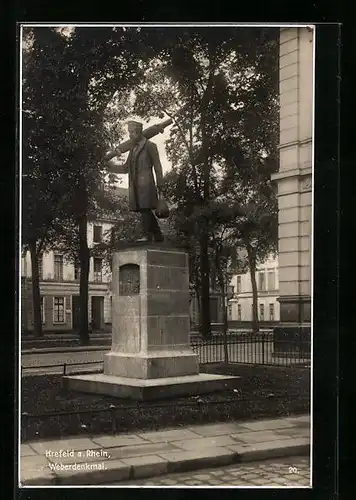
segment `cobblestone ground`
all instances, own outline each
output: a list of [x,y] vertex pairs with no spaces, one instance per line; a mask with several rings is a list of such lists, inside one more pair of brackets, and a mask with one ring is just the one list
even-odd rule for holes
[[117,483],[121,485],[170,486],[267,486],[284,486],[293,487],[310,486],[310,474],[309,457],[290,457],[292,458],[277,459],[255,462],[251,462],[244,464],[237,464],[223,467],[173,474],[153,478]]

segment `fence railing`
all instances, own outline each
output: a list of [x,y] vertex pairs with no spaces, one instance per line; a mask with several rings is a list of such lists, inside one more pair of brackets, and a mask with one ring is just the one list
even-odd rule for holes
[[30,366],[26,367],[22,366],[21,369],[22,374],[27,371],[31,374],[31,372],[41,370],[45,370],[49,368],[55,369],[56,371],[52,373],[57,374],[60,369],[61,375],[78,374],[83,374],[84,372],[93,373],[100,373],[104,370],[102,366],[99,368],[94,370],[90,369],[86,369],[82,370],[76,372],[71,370],[70,368],[76,366],[85,366],[84,367],[91,365],[103,365],[103,361],[99,360],[100,361],[83,361],[75,363],[60,363],[44,365],[38,365]]
[[191,342],[191,346],[194,352],[198,354],[200,364],[227,362],[237,363],[288,366],[302,366],[309,365],[310,359],[310,341],[302,340],[275,340],[272,333],[249,333],[228,335],[225,341],[222,335],[215,336],[206,341],[196,339]]
[[[302,340],[275,340],[272,333],[260,333],[256,334],[246,333],[240,333],[238,334],[229,334],[224,342],[223,335],[216,335],[206,341],[198,337],[192,338],[190,344],[193,351],[198,355],[200,364],[206,364],[226,362],[234,363],[300,367],[309,366],[310,362],[310,341]],[[87,372],[103,372],[103,361],[99,361],[85,361],[73,363],[64,363],[48,365],[39,365],[28,367],[22,367],[23,375],[45,370],[51,369],[53,373],[61,372],[63,375]],[[82,367],[77,371],[72,370],[74,367]],[[89,369],[90,364],[94,367]]]

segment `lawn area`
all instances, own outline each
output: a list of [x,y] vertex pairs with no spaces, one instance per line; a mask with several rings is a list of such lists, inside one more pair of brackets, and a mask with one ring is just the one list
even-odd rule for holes
[[[22,419],[22,441],[78,435],[112,433],[114,416],[115,432],[121,433],[205,423],[279,417],[293,414],[308,413],[310,409],[310,369],[233,364],[226,368],[220,364],[201,365],[200,371],[241,376],[240,387],[237,392],[231,390],[200,396],[181,397],[168,400],[136,403],[127,400],[92,394],[83,394],[63,389],[61,384],[62,376],[56,375],[26,376],[21,382],[21,413],[27,412],[29,416]],[[68,412],[75,412],[71,416]],[[109,409],[112,404],[114,408]]]

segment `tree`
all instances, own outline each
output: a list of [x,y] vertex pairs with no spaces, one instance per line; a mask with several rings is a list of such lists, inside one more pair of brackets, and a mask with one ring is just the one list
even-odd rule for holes
[[258,315],[258,291],[256,279],[256,272],[257,264],[264,261],[271,254],[277,254],[278,236],[278,204],[275,189],[270,181],[269,186],[264,185],[260,190],[256,190],[253,196],[254,200],[253,203],[250,202],[245,210],[245,216],[239,220],[235,226],[234,235],[236,239],[238,247],[245,250],[247,257],[251,279],[253,300],[252,332],[259,332]]
[[[224,352],[224,363],[227,365],[229,361],[228,346],[228,300],[230,299],[228,286],[231,281],[232,276],[238,272],[243,272],[246,267],[246,262],[239,257],[237,248],[238,242],[233,231],[230,226],[230,220],[227,218],[221,218],[225,221],[221,225],[220,230],[215,231],[212,239],[212,243],[214,270],[214,275],[220,290],[223,315],[223,330]],[[226,213],[226,206],[222,208],[221,213]],[[229,224],[223,224],[226,220]],[[237,210],[240,211],[240,206]]]
[[147,66],[145,84],[136,89],[135,113],[141,116],[167,116],[174,119],[170,139],[167,143],[167,153],[174,167],[184,178],[185,188],[179,209],[185,211],[184,216],[195,220],[191,227],[198,228],[199,244],[202,315],[202,329],[204,336],[210,336],[210,282],[209,244],[215,221],[211,217],[210,205],[212,200],[239,183],[245,190],[250,190],[252,181],[259,165],[250,161],[251,156],[258,157],[262,154],[269,156],[269,151],[275,147],[277,112],[277,34],[275,30],[227,29],[222,30],[192,29],[187,28],[175,33],[174,41],[166,33],[167,47],[165,52]]
[[60,200],[54,200],[47,191],[48,183],[44,183],[43,179],[39,179],[36,175],[36,169],[29,170],[24,164],[23,173],[23,189],[26,194],[22,207],[22,245],[24,250],[29,249],[31,259],[32,293],[34,332],[37,337],[41,337],[43,333],[42,328],[39,278],[39,258],[45,251],[51,248],[60,233],[67,230],[68,220],[58,217],[58,215],[63,207],[63,198]]
[[27,33],[24,42],[23,73],[23,102],[22,131],[23,136],[22,147],[22,247],[30,251],[31,263],[34,332],[37,337],[42,337],[42,328],[38,261],[41,254],[52,247],[58,236],[67,230],[69,221],[65,208],[68,201],[67,191],[58,174],[52,154],[51,139],[49,131],[55,120],[53,109],[49,101],[42,99],[42,84],[45,89],[49,85],[48,74],[43,70],[48,64],[48,53],[42,52],[35,42],[31,48],[32,37]]
[[167,146],[169,156],[182,184],[187,188],[177,202],[177,210],[184,214],[187,235],[192,228],[196,231],[198,254],[200,262],[198,278],[202,309],[202,330],[205,337],[210,335],[209,285],[210,281],[209,247],[217,219],[211,209],[212,200],[232,192],[233,186],[242,185],[243,194],[253,186],[262,163],[256,160],[273,148],[274,124],[277,102],[276,98],[277,50],[275,30],[183,28],[170,28],[150,30],[129,29],[77,28],[68,35],[49,28],[33,29],[39,54],[48,53],[43,70],[49,83],[43,90],[43,97],[55,118],[48,133],[52,146],[52,158],[61,179],[68,190],[68,212],[78,226],[81,269],[80,295],[81,299],[81,336],[83,343],[88,340],[87,315],[89,255],[86,232],[88,211],[92,194],[102,179],[101,160],[108,144],[106,131],[103,125],[103,115],[115,93],[128,102],[134,97],[133,111],[143,117],[171,116],[175,120]]
[[[80,336],[82,343],[88,343],[88,278],[90,253],[87,241],[87,222],[93,196],[103,179],[104,173],[102,159],[108,148],[107,133],[104,126],[104,112],[118,89],[122,93],[138,80],[143,73],[140,64],[150,53],[152,44],[146,43],[148,35],[156,39],[154,34],[139,34],[139,29],[111,28],[76,28],[72,30],[63,30],[42,27],[31,29],[32,40],[30,44],[31,60],[38,67],[37,76],[29,84],[31,94],[25,104],[36,109],[42,108],[46,111],[40,117],[45,125],[42,143],[37,136],[33,138],[34,155],[41,158],[43,146],[49,146],[46,161],[51,164],[55,176],[59,178],[67,199],[66,212],[72,218],[72,226],[78,227],[78,237],[80,268],[80,309],[81,319]],[[40,170],[44,168],[44,161],[38,161]]]

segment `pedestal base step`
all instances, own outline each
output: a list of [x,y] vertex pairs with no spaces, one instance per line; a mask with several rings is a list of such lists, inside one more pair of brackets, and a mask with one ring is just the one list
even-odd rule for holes
[[198,356],[188,348],[184,350],[161,351],[149,352],[145,354],[113,352],[112,351],[104,355],[104,374],[117,377],[127,377],[137,379],[155,379],[163,377],[179,377],[199,374],[199,369]]
[[171,377],[145,380],[141,379],[112,376],[103,374],[96,374],[69,376],[63,376],[63,384],[65,388],[79,392],[94,393],[139,401],[148,400],[170,398],[178,396],[190,396],[215,392],[235,388],[239,385],[240,377],[201,373],[196,375],[190,375],[178,377]]

